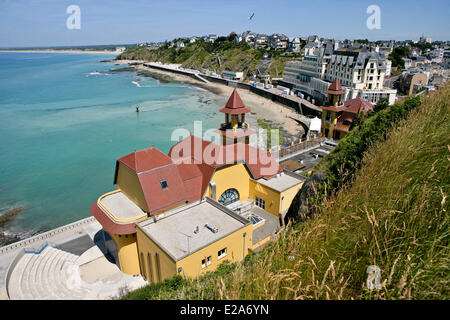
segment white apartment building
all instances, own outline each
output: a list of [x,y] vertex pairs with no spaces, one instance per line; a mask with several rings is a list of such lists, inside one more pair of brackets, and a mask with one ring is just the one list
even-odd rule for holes
[[252,44],[255,42],[255,38],[258,36],[256,34],[250,31],[245,31],[241,36],[243,41],[247,43]]
[[287,62],[286,64],[283,81],[293,84],[294,88],[318,98],[323,101],[326,96],[324,92],[337,76],[346,93],[344,97],[345,100],[351,99],[359,97],[372,103],[376,103],[380,98],[388,98],[390,104],[395,103],[396,90],[382,88],[386,72],[387,62],[376,52],[370,52],[366,49],[350,51],[338,50],[331,53],[326,48],[322,56],[306,56],[300,61]]
[[427,38],[422,36],[419,41],[423,43],[432,43],[432,38]]
[[412,60],[408,58],[403,58],[404,63],[405,67],[405,69],[408,69],[412,67]]
[[386,59],[385,62],[386,69],[385,73],[385,77],[389,77],[391,75],[392,65],[392,61],[388,59]]
[[429,53],[431,60],[431,62],[438,63],[442,63],[444,58],[444,49],[442,48],[438,48],[433,50]]
[[259,49],[263,49],[267,47],[268,39],[267,35],[262,34],[258,34],[255,39],[254,42],[255,48]]
[[286,49],[288,45],[289,39],[287,36],[281,34],[281,35],[278,34],[274,34],[268,37],[268,46],[273,49]]
[[299,37],[295,37],[291,39],[290,38],[288,45],[288,51],[291,52],[296,52],[294,53],[300,52],[301,46],[301,42]]

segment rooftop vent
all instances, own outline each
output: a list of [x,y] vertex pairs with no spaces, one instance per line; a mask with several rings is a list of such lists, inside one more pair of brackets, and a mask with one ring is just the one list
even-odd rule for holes
[[218,232],[218,228],[207,223],[206,222],[205,227],[208,228],[211,232],[216,233]]

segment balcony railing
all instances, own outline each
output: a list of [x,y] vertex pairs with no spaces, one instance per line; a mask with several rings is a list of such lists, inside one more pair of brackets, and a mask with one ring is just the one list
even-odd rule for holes
[[230,122],[229,124],[223,123],[221,124],[220,129],[223,130],[245,129],[249,129],[250,127],[250,125],[248,123],[244,122],[239,122],[233,127]]
[[310,140],[298,141],[288,146],[282,147],[281,146],[278,152],[279,159],[280,158],[282,158],[296,152],[310,148],[327,140],[323,137],[315,137]]

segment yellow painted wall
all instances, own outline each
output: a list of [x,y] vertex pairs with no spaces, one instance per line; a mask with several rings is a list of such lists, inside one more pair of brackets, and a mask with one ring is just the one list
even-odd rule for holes
[[137,254],[136,234],[124,235],[118,235],[109,233],[117,247],[120,267],[121,271],[127,274],[132,275],[136,275],[140,274],[139,262]]
[[332,138],[334,133],[334,129],[337,122],[337,113],[331,111],[331,122],[325,121],[326,117],[328,111],[324,110],[322,113],[322,124],[321,128],[322,132],[322,136],[325,136],[325,129],[329,128],[329,132],[327,137]]
[[[171,277],[176,274],[176,262],[163,250],[155,243],[137,226],[136,228],[137,232],[137,236],[139,256],[139,260],[141,265],[141,271],[145,269],[145,275],[143,275],[147,280],[149,282],[155,283],[165,279]],[[159,279],[156,266],[156,260],[155,253],[158,253],[160,262],[160,271],[161,279]],[[148,252],[151,256],[151,273],[150,271],[148,263]],[[144,257],[144,261],[141,261],[141,252]],[[142,268],[142,264],[145,264],[145,268]],[[152,275],[150,278],[150,272]]]
[[265,210],[273,214],[278,217],[280,210],[280,200],[281,198],[280,193],[265,186],[260,184],[253,180],[250,180],[250,197],[255,200],[255,196],[265,200]]
[[117,185],[120,190],[130,199],[137,204],[140,208],[146,212],[149,211],[147,206],[143,192],[138,178],[136,173],[121,163],[119,163],[118,173],[117,178]]
[[286,212],[289,208],[293,200],[301,188],[303,184],[304,183],[300,183],[300,184],[282,192],[281,194],[281,198],[280,213]]
[[[242,261],[248,253],[250,248],[252,250],[252,243],[251,239],[253,230],[252,225],[250,224],[198,251],[197,251],[177,262],[177,268],[182,267],[182,275],[186,277],[195,277],[208,271],[213,271],[225,260],[232,262]],[[202,259],[207,259],[208,256],[211,256],[211,264],[202,269]],[[224,248],[227,248],[227,255],[219,259],[218,256],[218,251]],[[246,232],[245,241],[243,236]]]
[[[239,193],[240,201],[244,201],[248,199],[249,195],[249,187],[250,175],[247,169],[244,164],[233,164],[235,165],[230,165],[217,169],[212,178],[211,181],[215,182],[216,186],[216,199],[212,199],[217,201],[218,201],[221,195],[227,190],[232,188],[236,189]],[[212,198],[211,189],[209,185],[205,194],[209,197]]]
[[[219,264],[226,260],[233,262],[242,260],[248,253],[248,249],[252,249],[252,244],[251,240],[252,234],[252,225],[250,224],[223,238],[208,246],[197,251],[177,262],[176,262],[155,243],[137,226],[137,233],[139,256],[142,271],[142,266],[141,253],[143,254],[145,266],[145,275],[147,281],[155,283],[171,277],[178,273],[178,268],[181,267],[182,269],[181,275],[185,277],[195,277],[205,272],[215,270]],[[156,268],[155,254],[156,252],[160,255],[161,279],[158,278]],[[205,259],[211,255],[211,264],[202,269],[202,259]],[[218,251],[227,247],[227,255],[218,260]],[[149,252],[152,258],[152,276],[151,278],[147,258]],[[246,233],[245,242],[245,249],[243,235],[244,231]]]
[[271,236],[270,235],[265,238],[261,240],[253,245],[252,246],[251,251],[255,251],[257,249],[261,246],[266,244],[267,243],[271,240]]

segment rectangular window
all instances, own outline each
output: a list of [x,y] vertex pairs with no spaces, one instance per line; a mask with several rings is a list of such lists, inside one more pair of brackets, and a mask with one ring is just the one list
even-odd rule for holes
[[210,265],[211,263],[211,256],[209,256],[205,259],[202,259],[202,268],[206,268],[205,267]]
[[218,251],[218,259],[220,259],[226,256],[226,248],[224,248]]
[[261,207],[259,208],[265,209],[265,200],[255,196],[255,202],[256,206]]

